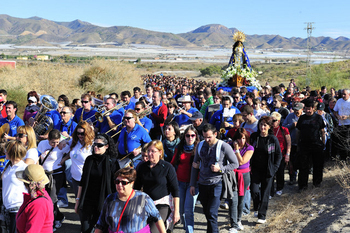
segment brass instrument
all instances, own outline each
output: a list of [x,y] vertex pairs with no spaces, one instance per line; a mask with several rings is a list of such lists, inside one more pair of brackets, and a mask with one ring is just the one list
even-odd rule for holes
[[58,104],[56,100],[52,97],[48,95],[43,95],[40,97],[40,101],[42,104],[39,110],[34,119],[34,123],[33,128],[37,138],[41,135],[46,135],[53,127],[53,121],[50,117],[45,115],[48,112],[52,110],[56,110],[58,106]]
[[122,103],[117,105],[111,109],[105,112],[102,112],[106,110],[106,109],[103,105],[103,108],[100,104],[98,107],[98,111],[92,116],[86,119],[85,121],[87,121],[92,118],[95,117],[96,119],[93,123],[92,121],[93,125],[96,121],[98,121],[102,123],[103,121],[103,117],[106,116],[107,113],[112,112],[115,110],[118,110],[123,107],[127,105],[126,102],[122,102]]
[[223,117],[223,122],[222,120],[219,132],[220,133],[219,135],[220,139],[223,139],[225,136],[226,131],[225,126],[225,122],[227,121],[227,117]]
[[[121,122],[121,123],[115,126],[106,132],[104,133],[107,134],[113,130],[116,130],[119,126],[123,124],[123,122]],[[112,137],[115,136],[114,134]]]
[[106,110],[104,106],[104,108],[101,108],[101,112],[100,110],[100,108],[98,112],[95,113],[96,120],[97,119],[101,124],[103,121],[103,117],[107,115],[107,114],[116,110],[118,110],[123,107],[127,105],[126,104],[125,102],[122,103],[117,105],[111,109],[102,113],[103,110]]
[[84,108],[82,106],[82,111],[79,122],[82,122],[83,120]]
[[147,116],[152,113],[152,109],[153,105],[151,105],[143,111],[137,114],[138,118],[141,119],[146,116]]
[[[141,112],[137,114],[137,117],[140,119],[152,113],[152,107],[154,106],[150,105],[148,108]],[[107,135],[110,131],[115,130],[121,125],[124,123],[122,121],[121,123],[112,128],[106,132]],[[121,128],[119,131],[112,136],[110,137],[113,137],[117,135],[121,132]]]
[[[133,153],[133,152],[129,152],[131,153],[126,154],[123,158],[119,159],[118,162],[121,168],[133,167],[133,162],[141,157],[142,156],[135,156],[134,158]],[[139,146],[141,147],[139,147],[135,149],[140,149],[143,147]],[[132,155],[133,158],[128,158]],[[127,160],[125,161],[122,160]]]

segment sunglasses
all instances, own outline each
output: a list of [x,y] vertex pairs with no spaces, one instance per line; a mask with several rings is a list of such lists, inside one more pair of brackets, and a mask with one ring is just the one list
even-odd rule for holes
[[136,108],[133,110],[137,111],[142,110],[140,108]]
[[120,184],[120,183],[124,186],[132,182],[126,181],[122,181],[117,179],[113,182],[118,185]]
[[129,120],[133,118],[134,117],[123,117],[123,120],[126,120],[124,119]]
[[27,134],[22,133],[18,133],[17,136],[18,137],[20,138],[27,137]]
[[0,104],[4,104],[5,102],[6,101],[1,101]]
[[106,145],[107,144],[101,143],[95,143],[91,146],[96,147],[96,145],[99,149],[100,148]]
[[84,136],[85,134],[85,132],[77,132],[77,136],[78,135]]
[[273,119],[272,122],[277,122],[278,120],[277,119]]
[[194,134],[186,134],[185,136],[188,138],[192,137],[193,138],[197,136]]
[[90,101],[80,101],[85,104],[89,102]]
[[70,113],[70,112],[61,111],[60,114],[65,114],[63,115]]

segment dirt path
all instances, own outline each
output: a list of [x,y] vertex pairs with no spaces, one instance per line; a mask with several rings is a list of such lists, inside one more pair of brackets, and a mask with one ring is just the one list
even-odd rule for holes
[[[340,186],[335,182],[331,171],[326,170],[324,180],[322,184],[322,188],[309,189],[309,193],[297,193],[298,189],[297,185],[285,185],[282,196],[276,196],[271,199],[269,203],[269,209],[267,213],[267,224],[256,224],[257,219],[252,212],[247,216],[243,216],[242,223],[245,229],[241,232],[303,232],[307,233],[322,232],[350,232],[350,206]],[[78,216],[74,212],[74,195],[69,188],[69,208],[61,208],[61,211],[65,214],[66,218],[62,227],[55,232],[73,233],[80,232],[80,224]],[[195,225],[194,232],[206,232],[206,221],[205,217],[202,213],[202,205],[197,205],[195,211]],[[219,220],[218,218],[220,232],[224,233],[228,232],[229,227],[228,210],[219,209]],[[298,210],[292,208],[292,203],[298,202],[299,198],[305,202]],[[185,233],[181,225],[177,225],[173,232],[176,233]],[[310,174],[309,187],[313,177]],[[285,177],[288,181],[287,173]]]

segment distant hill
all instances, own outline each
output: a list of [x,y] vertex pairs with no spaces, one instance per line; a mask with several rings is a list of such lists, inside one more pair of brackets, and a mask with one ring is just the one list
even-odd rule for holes
[[[196,47],[200,46],[225,48],[232,47],[233,42],[232,37],[233,33],[239,29],[234,28],[228,28],[224,25],[216,24],[205,25],[186,33],[176,34],[152,31],[128,26],[123,26],[101,27],[78,19],[71,22],[56,22],[34,16],[26,19],[13,17],[8,15],[0,14],[0,43],[12,43],[20,45],[49,45],[61,42],[69,42],[73,44],[112,42],[116,44],[145,44],[165,46]],[[307,39],[296,37],[288,38],[277,35],[258,35],[246,35],[246,40],[245,44],[246,48],[255,49],[271,49],[275,48],[290,49],[306,49],[307,45]],[[335,39],[328,37],[311,37],[311,46],[316,50],[337,51],[350,49],[350,39],[345,37],[339,37]]]

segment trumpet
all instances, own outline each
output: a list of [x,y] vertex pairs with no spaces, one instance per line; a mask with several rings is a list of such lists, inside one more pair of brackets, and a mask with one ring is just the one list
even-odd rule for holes
[[182,108],[178,108],[174,110],[173,115],[176,116],[180,115],[181,113],[180,112],[181,110],[185,110],[185,107],[180,107]]

